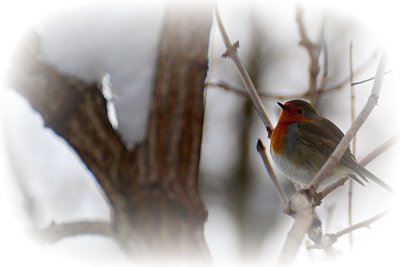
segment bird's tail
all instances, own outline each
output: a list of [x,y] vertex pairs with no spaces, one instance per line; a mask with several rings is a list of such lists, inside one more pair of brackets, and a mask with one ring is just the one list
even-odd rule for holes
[[362,167],[359,167],[360,172],[361,172],[360,174],[368,178],[389,192],[393,194],[395,193],[393,189],[387,184],[372,173],[366,169]]

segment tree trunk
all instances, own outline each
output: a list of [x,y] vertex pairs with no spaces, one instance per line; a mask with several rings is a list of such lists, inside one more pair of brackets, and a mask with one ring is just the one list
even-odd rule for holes
[[202,135],[204,110],[203,89],[208,66],[207,54],[209,33],[211,25],[211,8],[199,7],[170,6],[167,10],[158,52],[158,64],[155,73],[153,97],[148,124],[146,140],[136,146],[131,150],[127,149],[108,120],[106,102],[99,87],[95,83],[90,85],[77,78],[61,74],[54,68],[39,61],[38,56],[40,50],[38,41],[27,43],[17,56],[9,81],[11,86],[27,99],[35,110],[40,113],[46,125],[67,142],[76,152],[101,186],[112,210],[111,219],[115,237],[126,252],[136,258],[149,259],[172,257],[206,259],[210,256],[202,234],[207,214],[199,195],[198,186],[198,173]]
[[[179,253],[186,257],[200,254],[204,256],[208,253],[203,239],[203,228],[206,218],[206,212],[198,192],[198,175],[204,111],[203,90],[208,67],[207,53],[208,49],[208,39],[211,22],[211,9],[190,9],[179,7],[174,9],[170,8],[166,16],[159,47],[158,66],[156,71],[152,105],[147,132],[147,141],[136,149],[136,166],[130,165],[130,159],[122,168],[121,176],[124,190],[129,200],[128,211],[116,209],[117,212],[128,213],[131,227],[136,236],[127,240],[133,247],[132,251],[151,251],[157,248],[161,250],[162,254]],[[125,235],[122,230],[122,240]],[[142,242],[135,241],[143,238]]]

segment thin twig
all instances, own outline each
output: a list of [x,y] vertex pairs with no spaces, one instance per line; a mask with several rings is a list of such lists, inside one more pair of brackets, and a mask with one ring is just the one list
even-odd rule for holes
[[271,179],[273,183],[277,193],[284,207],[284,210],[287,211],[289,203],[288,199],[285,194],[273,169],[267,156],[263,142],[259,139],[258,138],[257,146],[257,150],[258,152],[261,156],[264,164]]
[[54,243],[64,238],[72,237],[80,235],[99,235],[107,237],[113,237],[113,230],[111,224],[107,222],[95,221],[83,221],[79,222],[75,222],[58,224],[53,223],[46,228],[34,230],[34,234],[38,237],[45,242],[50,243]]
[[355,230],[366,227],[369,227],[369,225],[378,220],[387,214],[387,211],[384,212],[379,214],[371,218],[364,221],[351,226],[336,233],[334,235],[338,238],[346,234],[350,233]]
[[334,191],[339,187],[344,185],[345,183],[349,178],[350,177],[346,176],[342,178],[341,178],[334,182],[330,184],[325,187],[319,192],[317,193],[315,197],[318,198],[313,202],[317,203],[314,205],[319,205],[324,198],[328,195]]
[[[226,90],[224,91],[232,92],[240,96],[247,97],[249,97],[249,95],[245,90],[234,87],[230,85],[225,82],[207,82],[206,85],[207,87],[211,87],[218,88]],[[258,92],[259,96],[265,98],[283,99],[287,99],[287,97],[283,96],[277,96],[264,93],[260,92]]]
[[[324,59],[323,63],[322,76],[319,83],[318,89],[317,91],[318,95],[322,95],[323,90],[321,89],[325,87],[325,86],[328,81],[328,65],[329,67],[328,60],[328,53],[327,44],[324,36],[323,35],[321,50],[322,48],[323,54],[323,59]],[[324,17],[324,21],[325,23],[325,19]]]
[[371,152],[369,153],[363,158],[359,161],[360,166],[364,166],[368,164],[374,159],[379,156],[390,148],[398,142],[399,142],[400,138],[399,139],[400,134],[397,134],[392,137],[377,147]]
[[[363,64],[354,70],[354,76],[358,75],[360,73],[364,70],[370,67],[373,62],[376,58],[379,53],[377,52],[380,50],[376,50]],[[350,77],[346,77],[346,78],[339,82],[327,88],[320,88],[321,90],[326,91],[334,91],[338,90],[342,88],[347,84],[349,83]]]
[[[375,79],[375,77],[372,77],[361,81],[355,82],[351,82],[351,86],[353,86],[365,83],[371,81]],[[391,70],[385,71],[384,74],[385,75],[393,71],[392,68]]]
[[228,57],[232,59],[236,66],[238,70],[252,101],[266,128],[272,131],[273,127],[270,119],[254,85],[248,73],[245,68],[241,62],[240,58],[239,58],[237,50],[239,46],[239,42],[232,44],[227,34],[221,19],[217,5],[214,9],[217,23],[225,45],[227,50],[223,55],[223,57]]
[[296,14],[296,20],[301,40],[300,40],[299,44],[305,48],[309,56],[310,61],[309,68],[308,90],[307,91],[310,95],[311,104],[316,105],[317,101],[317,89],[318,91],[317,85],[318,75],[320,71],[319,58],[321,50],[321,46],[312,42],[309,37],[306,31],[304,23],[303,15],[303,11],[298,4]]
[[[225,82],[221,81],[222,82],[206,82],[205,86],[220,89],[239,95],[237,96],[245,97],[249,97],[249,95],[245,90],[232,86]],[[302,94],[300,94],[277,95],[265,93],[262,91],[269,91],[267,90],[258,90],[258,93],[261,98],[276,99],[280,100],[295,99],[307,97],[311,97],[314,96],[310,93],[306,91]],[[324,93],[329,93],[335,90],[342,89],[340,88],[335,88],[332,90],[318,90],[315,95],[320,96],[326,94]]]
[[342,236],[346,234],[349,234],[358,229],[365,228],[369,228],[370,225],[380,219],[387,214],[387,211],[384,212],[379,214],[371,218],[356,224],[337,232],[333,234],[325,234],[322,239],[321,237],[321,242],[312,246],[309,246],[308,249],[325,249],[330,247]]
[[[353,192],[354,180],[350,179],[349,185],[348,196],[348,221],[349,227],[351,227],[353,223],[352,222],[352,216]],[[353,66],[353,43],[351,40],[349,47],[349,56],[350,78],[350,84],[354,83],[353,82],[354,77]],[[351,111],[351,119],[352,123],[354,123],[356,115],[355,110],[355,92],[353,84],[351,87],[351,95],[350,99]],[[352,150],[354,156],[356,153],[356,137],[357,135],[355,133],[352,144]],[[349,235],[350,249],[352,249],[353,245],[353,237],[351,232]]]
[[323,180],[324,179],[331,174],[333,168],[336,166],[346,150],[351,140],[366,120],[374,108],[378,101],[383,79],[383,75],[387,60],[386,54],[382,54],[381,58],[379,62],[373,86],[369,97],[367,102],[358,116],[350,128],[339,143],[336,148],[327,161],[319,171],[308,185],[307,189],[314,193],[318,188],[318,187]]
[[[319,97],[327,93],[330,93],[342,89],[345,85],[349,83],[351,77],[349,77],[339,82],[331,87],[324,89],[324,85],[327,81],[326,79],[324,83],[320,83],[319,89],[313,94],[307,91],[307,89],[301,91],[304,91],[304,93],[297,94],[283,95],[277,95],[265,93],[262,91],[272,91],[270,90],[256,90],[261,98],[266,98],[282,100],[303,98],[304,97],[311,97],[315,96]],[[245,97],[249,97],[249,94],[245,90],[232,86],[225,82],[221,81],[222,82],[206,82],[206,86],[211,87],[223,89],[227,91],[232,92],[240,96]],[[368,64],[363,64],[360,68],[353,71],[354,76],[358,73],[362,71]],[[363,81],[357,82],[352,83],[351,85],[356,85],[364,83],[376,79],[373,77]],[[383,73],[386,75],[394,70],[390,70]],[[371,57],[366,63],[371,61],[371,59],[376,57]]]

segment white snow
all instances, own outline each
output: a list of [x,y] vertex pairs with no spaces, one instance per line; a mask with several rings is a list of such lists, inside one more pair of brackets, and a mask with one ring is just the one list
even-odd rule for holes
[[54,66],[61,72],[81,78],[88,82],[101,82],[104,75],[109,74],[112,90],[115,95],[114,102],[118,119],[118,130],[127,144],[131,145],[140,141],[144,138],[149,107],[152,83],[152,75],[154,70],[158,40],[162,18],[162,6],[157,6],[152,8],[140,7],[124,4],[109,4],[75,7],[44,20],[40,26],[41,46],[41,54],[42,60]]

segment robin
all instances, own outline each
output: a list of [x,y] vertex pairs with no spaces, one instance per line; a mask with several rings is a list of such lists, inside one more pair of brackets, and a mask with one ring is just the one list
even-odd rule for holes
[[[306,186],[329,158],[344,135],[342,131],[333,123],[329,120],[320,115],[312,105],[302,100],[292,100],[284,104],[277,102],[282,109],[277,126],[273,131],[271,137],[271,154],[274,161],[278,166],[293,182],[302,186]],[[368,182],[367,178],[373,181],[393,194],[393,189],[388,185],[365,168],[359,165],[348,147],[344,154],[330,176],[325,178],[322,184],[327,184],[335,181],[347,175],[362,185],[363,181]]]

